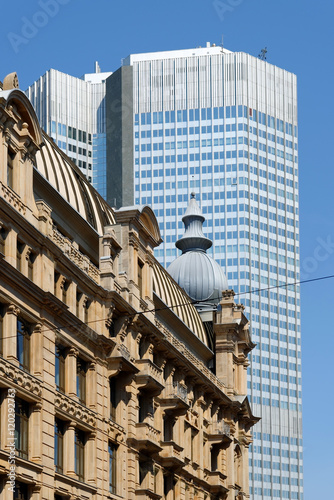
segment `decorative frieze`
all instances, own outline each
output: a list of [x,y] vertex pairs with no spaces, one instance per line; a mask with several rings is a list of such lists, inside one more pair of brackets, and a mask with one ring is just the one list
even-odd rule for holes
[[22,202],[19,196],[10,188],[9,188],[0,181],[0,185],[1,195],[9,204],[24,216],[26,213],[26,206]]
[[167,341],[176,348],[178,352],[182,353],[184,357],[199,369],[205,377],[209,379],[220,391],[224,392],[226,386],[196,357],[188,350],[184,344],[180,341],[168,330],[157,320],[155,320],[155,324],[160,331],[164,334]]
[[27,372],[21,369],[5,359],[0,357],[0,376],[5,386],[14,384],[28,393],[34,398],[40,398],[42,393],[42,382],[38,379]]
[[59,392],[55,396],[55,405],[56,409],[61,411],[68,418],[75,420],[82,425],[86,425],[92,428],[96,428],[96,413],[69,397]]
[[60,233],[54,225],[52,232],[52,241],[58,246],[71,261],[83,271],[93,280],[97,283],[99,283],[100,273],[99,269],[94,265],[90,261],[88,257],[83,254],[73,245],[71,241]]

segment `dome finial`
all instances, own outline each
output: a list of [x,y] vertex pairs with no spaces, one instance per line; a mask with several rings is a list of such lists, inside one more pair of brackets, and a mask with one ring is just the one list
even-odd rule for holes
[[175,243],[176,247],[182,250],[182,254],[169,265],[168,271],[175,280],[188,294],[195,302],[195,306],[202,310],[209,310],[214,309],[219,302],[221,297],[222,291],[228,289],[228,285],[226,277],[222,269],[217,262],[212,259],[206,252],[212,245],[212,241],[208,238],[204,236],[202,227],[205,219],[199,206],[195,198],[195,193],[192,192],[188,206],[182,220],[185,226],[185,231],[182,237]]
[[212,241],[204,236],[202,226],[205,219],[199,206],[195,198],[195,193],[191,191],[191,197],[187,208],[182,220],[185,226],[185,231],[182,237],[174,244],[184,253],[191,250],[195,250],[204,252],[212,246]]

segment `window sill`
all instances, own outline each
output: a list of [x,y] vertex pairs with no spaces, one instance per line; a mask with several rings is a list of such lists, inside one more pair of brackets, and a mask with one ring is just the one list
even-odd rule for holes
[[[17,468],[21,466],[24,468],[25,474],[29,475],[29,471],[36,473],[42,473],[43,469],[43,465],[39,464],[15,455],[15,465]],[[6,451],[2,449],[0,451],[0,462],[5,459],[6,465],[4,467],[6,471],[9,471],[9,464],[8,460],[10,455],[9,452]],[[31,477],[31,480],[34,481],[34,477]]]
[[97,491],[97,486],[78,480],[75,476],[70,476],[56,472],[55,473],[55,478],[58,484],[56,484],[56,489],[62,485],[59,483],[65,483],[70,485],[75,486],[93,494],[98,492]]

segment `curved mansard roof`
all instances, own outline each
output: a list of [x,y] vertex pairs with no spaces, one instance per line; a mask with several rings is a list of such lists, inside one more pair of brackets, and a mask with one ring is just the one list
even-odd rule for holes
[[193,333],[207,346],[209,346],[207,337],[203,323],[196,309],[191,303],[188,295],[177,284],[166,270],[157,262],[153,266],[153,288],[156,295],[160,297],[163,302],[172,309],[172,310]]
[[[107,225],[115,224],[114,212],[105,201],[97,192],[71,160],[57,147],[49,136],[41,130],[34,108],[25,93],[18,88],[13,88],[8,90],[0,91],[0,97],[6,100],[6,106],[14,105],[16,109],[23,121],[27,123],[29,128],[30,133],[37,147],[41,147],[36,156],[36,162],[35,167],[42,175],[60,194],[99,234],[103,234],[103,227]],[[11,77],[15,74],[7,76]]]
[[99,234],[103,234],[103,226],[115,224],[114,211],[97,192],[81,172],[69,159],[54,143],[50,137],[43,133],[44,147],[36,154],[36,168],[61,195]]
[[[159,227],[152,209],[148,206],[140,207],[126,207],[117,211],[116,217],[114,211],[97,192],[77,167],[56,145],[48,135],[41,130],[36,114],[27,96],[18,87],[10,90],[0,91],[0,98],[6,99],[8,105],[13,104],[24,121],[28,124],[31,135],[38,149],[36,156],[35,169],[63,198],[68,203],[102,236],[104,226],[116,224],[122,213],[132,210],[140,223],[144,226],[151,237],[153,247],[161,242]],[[199,339],[207,347],[208,342],[205,330],[199,315],[194,306],[190,303],[188,295],[184,292],[159,263],[155,261],[153,265],[153,289],[156,294],[180,319]]]

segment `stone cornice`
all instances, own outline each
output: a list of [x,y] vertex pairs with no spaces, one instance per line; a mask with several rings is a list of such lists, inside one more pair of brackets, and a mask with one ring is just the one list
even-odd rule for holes
[[[66,493],[68,494],[68,485],[71,485],[73,487],[78,488],[78,491],[83,490],[90,494],[94,494],[95,495],[97,491],[97,487],[95,485],[86,483],[80,481],[74,477],[69,477],[71,476],[61,474],[56,472],[55,475],[55,491],[59,491],[61,495],[65,495],[66,499]],[[67,496],[72,499],[72,494]],[[66,487],[63,486],[65,483]],[[76,498],[80,498],[79,496]]]
[[184,344],[180,341],[157,320],[156,323],[158,330],[164,334],[164,343],[169,353],[173,353],[178,359],[183,358],[184,368],[186,367],[194,376],[196,372],[199,385],[204,385],[214,393],[216,398],[222,398],[223,402],[228,404],[232,402],[226,394],[226,386],[197,358],[188,350]]

